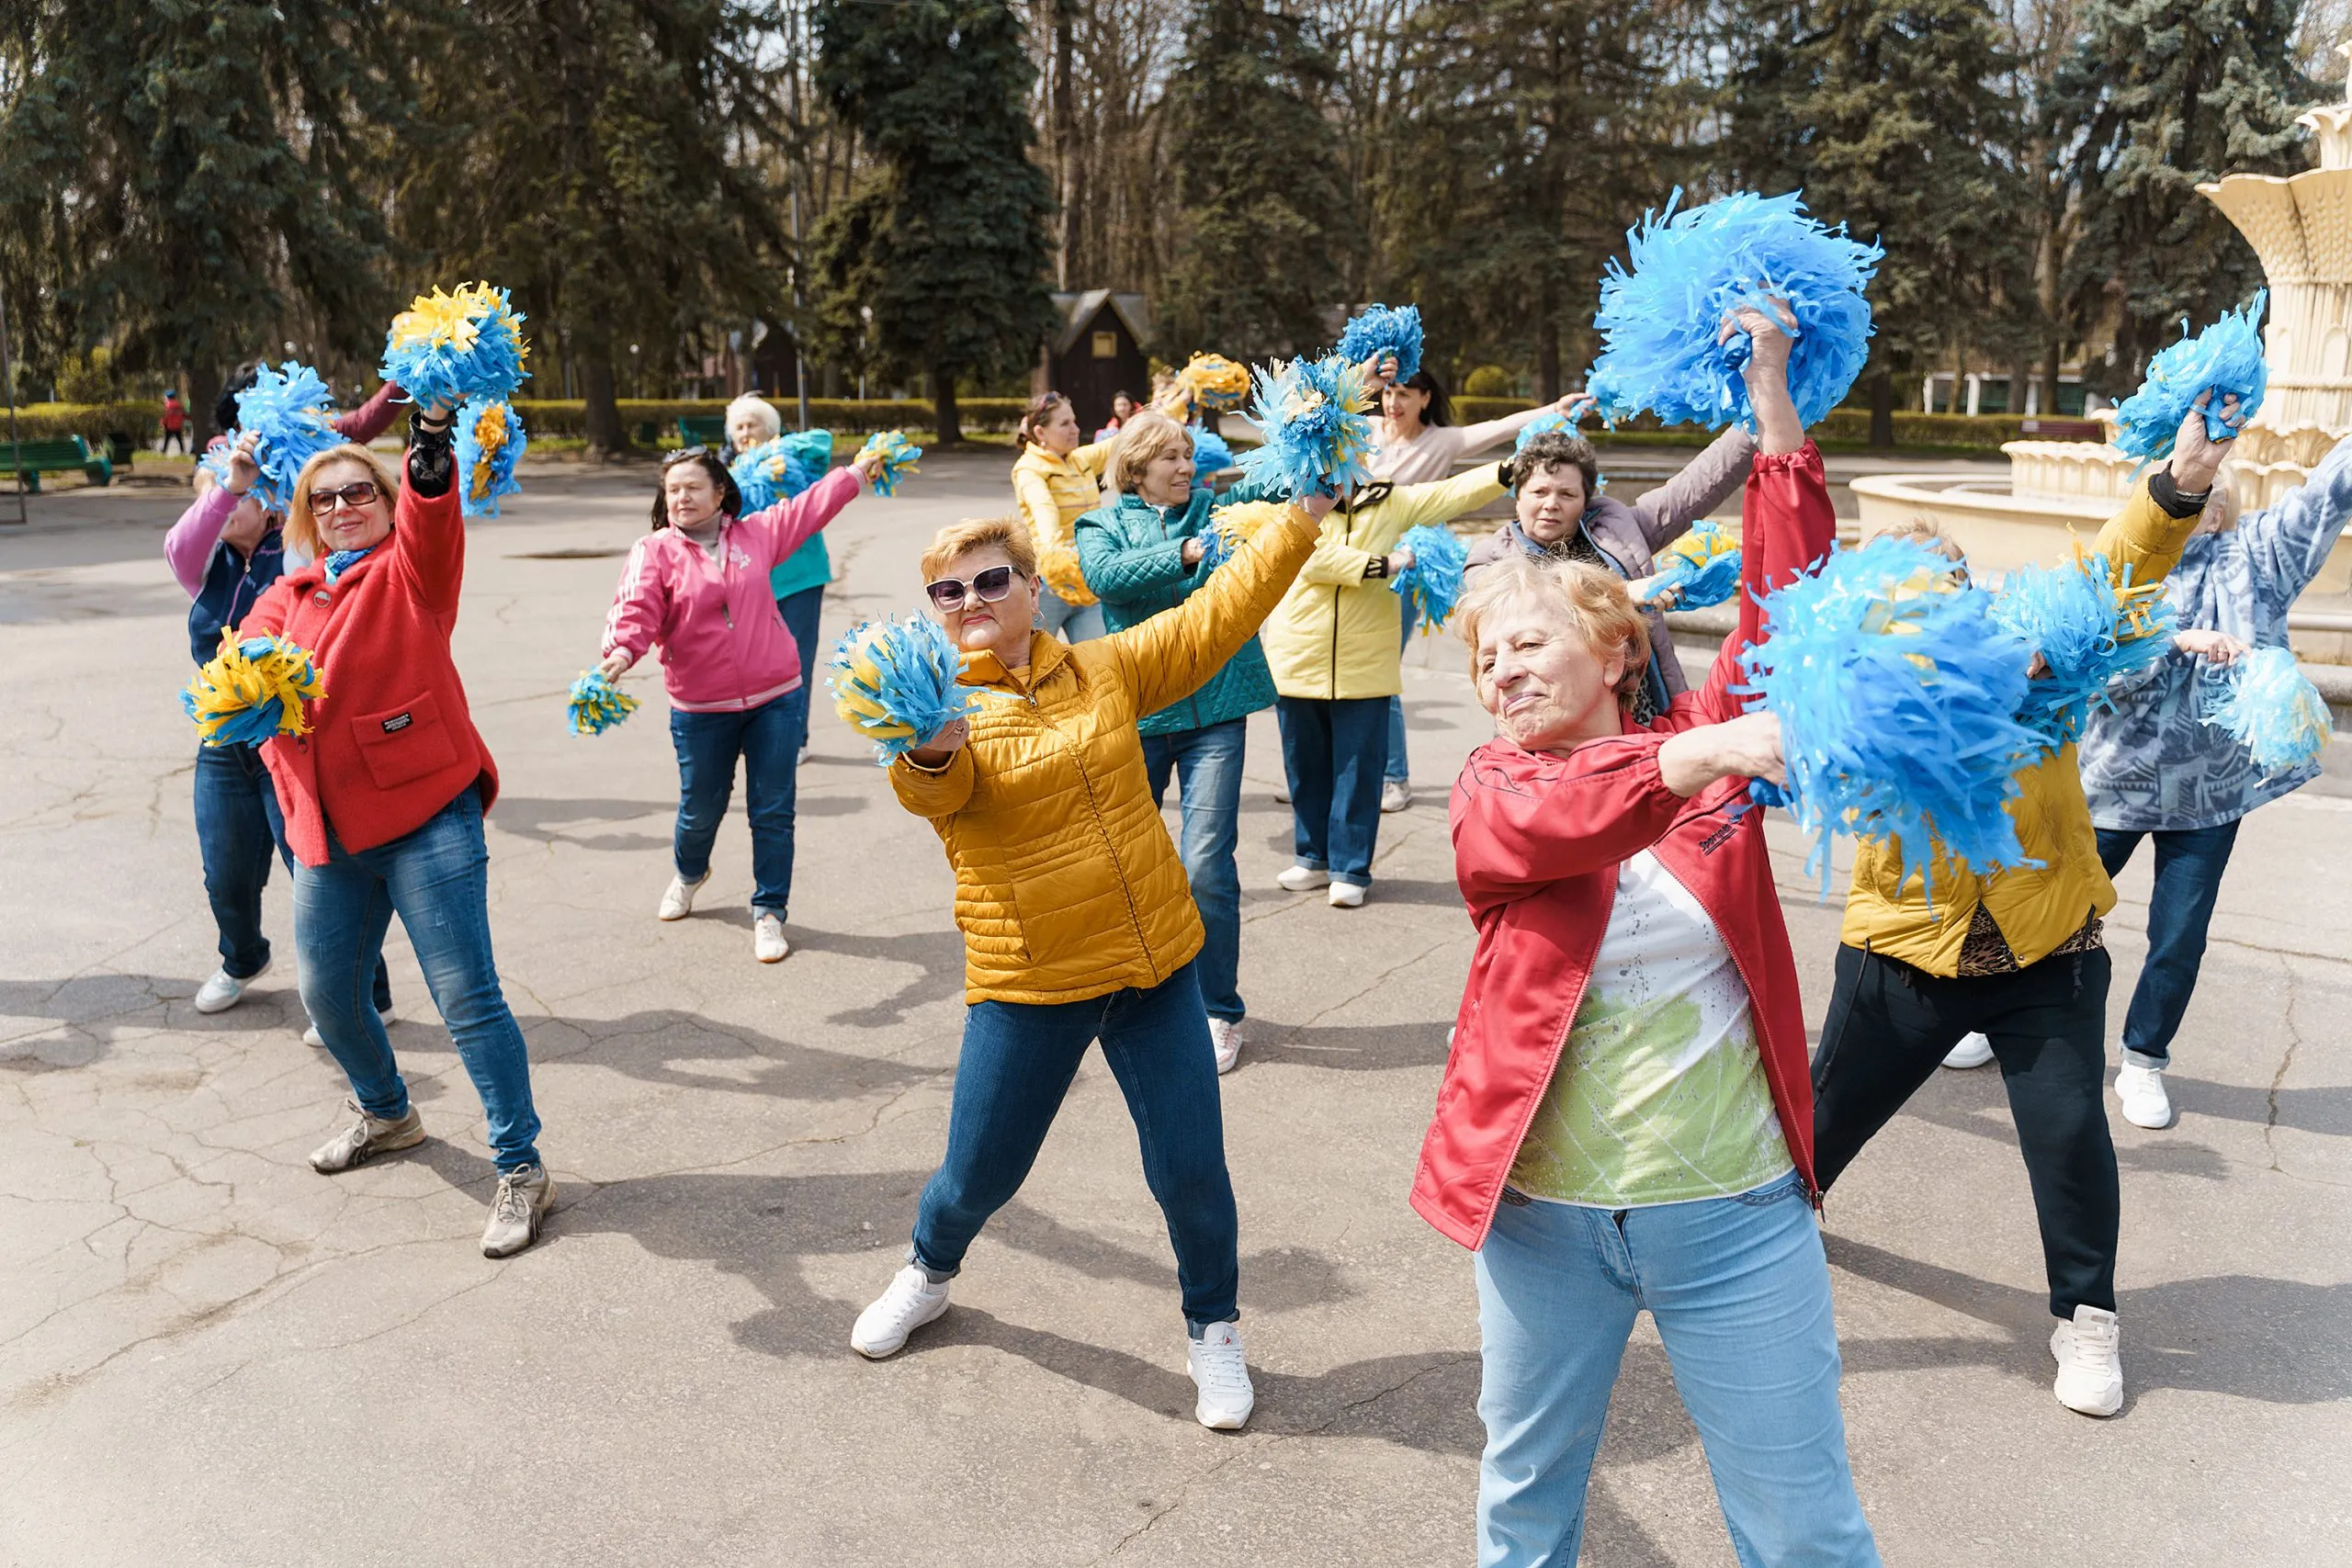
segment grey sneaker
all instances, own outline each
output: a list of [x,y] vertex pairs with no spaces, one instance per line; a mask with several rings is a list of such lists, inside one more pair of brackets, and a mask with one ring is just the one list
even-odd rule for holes
[[487,1258],[503,1258],[518,1253],[536,1242],[544,1216],[552,1209],[556,1195],[556,1186],[543,1166],[532,1165],[502,1175],[481,1241],[481,1251]]
[[379,1155],[413,1147],[425,1137],[421,1117],[413,1105],[397,1121],[383,1121],[368,1114],[355,1100],[346,1099],[345,1108],[352,1121],[309,1156],[310,1162],[317,1172],[332,1174],[356,1168]]

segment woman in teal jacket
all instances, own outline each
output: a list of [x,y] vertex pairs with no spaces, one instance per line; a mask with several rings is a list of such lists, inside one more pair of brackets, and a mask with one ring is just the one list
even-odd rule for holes
[[[1197,964],[1219,1073],[1229,1071],[1238,1058],[1245,1008],[1238,990],[1239,885],[1235,857],[1247,715],[1272,705],[1276,693],[1263,655],[1254,637],[1193,694],[1143,717],[1138,723],[1152,797],[1162,798],[1172,770],[1178,779],[1182,819],[1179,852],[1205,930]],[[1212,507],[1280,497],[1245,484],[1222,495],[1195,485],[1191,435],[1164,414],[1138,413],[1124,426],[1107,470],[1114,493],[1107,503],[1077,518],[1074,527],[1080,567],[1114,633],[1176,607],[1209,579],[1204,541]]]

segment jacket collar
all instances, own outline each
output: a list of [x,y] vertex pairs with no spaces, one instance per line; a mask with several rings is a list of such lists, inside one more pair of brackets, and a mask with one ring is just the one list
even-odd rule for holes
[[1030,660],[1025,680],[1011,671],[992,650],[966,656],[958,678],[958,684],[1034,692],[1069,659],[1069,647],[1048,633],[1033,629],[1030,649]]

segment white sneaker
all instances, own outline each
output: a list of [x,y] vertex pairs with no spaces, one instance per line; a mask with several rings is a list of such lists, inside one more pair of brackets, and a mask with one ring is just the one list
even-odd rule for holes
[[1208,1024],[1217,1074],[1221,1076],[1230,1072],[1237,1064],[1242,1043],[1241,1022],[1211,1017]]
[[1955,1070],[1967,1070],[1982,1066],[1994,1060],[1994,1052],[1986,1034],[1973,1032],[1968,1034],[1946,1055],[1941,1064],[1943,1067]]
[[2143,1129],[2160,1130],[2170,1126],[2175,1113],[2164,1084],[2162,1069],[2137,1066],[2127,1063],[2120,1067],[2114,1084],[2125,1120]]
[[1254,1406],[1254,1393],[1247,1368],[1242,1343],[1234,1324],[1225,1322],[1208,1325],[1200,1339],[1188,1339],[1188,1371],[1198,1390],[1195,1416],[1202,1427],[1218,1430],[1238,1430],[1244,1427]]
[[1329,885],[1327,898],[1331,908],[1351,908],[1363,907],[1367,892],[1363,886],[1334,882]]
[[1301,864],[1294,864],[1278,874],[1276,879],[1279,886],[1290,892],[1304,892],[1327,886],[1329,881],[1328,871]]
[[665,921],[673,921],[685,918],[692,912],[695,894],[708,881],[707,871],[703,877],[689,885],[683,877],[674,874],[663,895],[657,911],[657,919]]
[[1413,796],[1410,784],[1408,781],[1389,780],[1384,783],[1379,809],[1385,814],[1396,814],[1410,807]]
[[781,917],[763,911],[754,917],[755,956],[763,964],[777,963],[788,954],[789,949]]
[[[315,1022],[308,1022],[302,1037],[303,1043],[314,1048],[324,1049],[324,1042]],[[379,1010],[379,1016],[387,1029],[396,1021],[396,1008],[389,1006]]]
[[268,972],[270,965],[267,961],[254,975],[241,978],[230,976],[224,968],[218,970],[201,985],[194,998],[194,1005],[199,1013],[215,1014],[239,1004],[251,983]]
[[2098,1418],[2114,1415],[2122,1404],[2124,1386],[2120,1359],[2120,1324],[2115,1313],[2085,1305],[2077,1307],[2073,1322],[2061,1321],[2052,1331],[2050,1348],[2059,1367],[2052,1391],[2058,1402],[2071,1410]]
[[903,1348],[911,1331],[940,1317],[946,1311],[950,1280],[932,1281],[922,1268],[911,1263],[899,1269],[883,1294],[859,1314],[851,1337],[852,1348],[864,1357],[879,1359],[892,1355]]

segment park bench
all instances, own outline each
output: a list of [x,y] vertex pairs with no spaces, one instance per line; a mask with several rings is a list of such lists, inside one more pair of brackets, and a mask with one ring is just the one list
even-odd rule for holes
[[9,454],[5,466],[17,475],[18,485],[28,493],[40,493],[40,475],[44,472],[80,471],[94,486],[105,487],[111,482],[112,464],[105,454],[93,454],[84,437],[65,436],[0,445],[0,451]]
[[726,422],[722,415],[682,416],[678,422],[681,445],[687,446],[701,445],[722,451],[726,445]]

